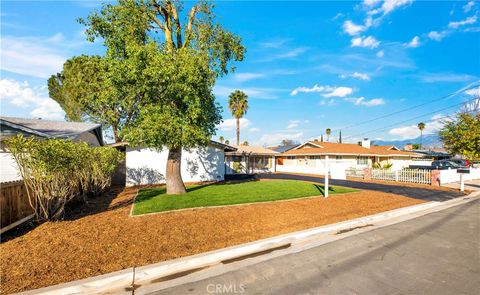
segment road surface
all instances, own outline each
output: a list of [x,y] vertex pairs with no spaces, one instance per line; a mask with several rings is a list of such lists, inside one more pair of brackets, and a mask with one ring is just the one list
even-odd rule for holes
[[390,226],[362,233],[298,253],[290,254],[241,268],[234,271],[200,281],[182,285],[159,291],[150,294],[379,294],[479,294],[480,286],[480,199],[471,202]]

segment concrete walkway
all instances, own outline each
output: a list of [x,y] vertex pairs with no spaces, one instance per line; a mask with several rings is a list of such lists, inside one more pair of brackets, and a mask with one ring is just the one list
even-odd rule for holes
[[217,276],[148,294],[477,294],[480,289],[480,235],[480,200],[475,200],[468,203],[393,225],[355,235],[298,253],[290,254],[248,266]]
[[[444,201],[466,195],[461,192],[443,191],[418,187],[414,187],[402,186],[392,181],[392,185],[379,183],[332,179],[329,184],[344,186],[353,188],[377,191],[391,193],[424,200],[427,201]],[[277,173],[275,174],[260,174],[253,176],[258,179],[287,179],[308,181],[324,183],[324,178],[321,176],[315,176]]]

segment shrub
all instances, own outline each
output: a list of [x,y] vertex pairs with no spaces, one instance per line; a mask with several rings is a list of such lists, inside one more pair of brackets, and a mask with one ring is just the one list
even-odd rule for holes
[[372,165],[372,168],[377,169],[383,169],[388,170],[394,165],[391,163],[385,163],[383,166],[379,163],[377,162]]
[[16,161],[28,193],[30,203],[35,210],[36,218],[48,220],[56,220],[63,217],[65,204],[76,196],[85,196],[92,192],[97,194],[110,185],[110,177],[121,158],[121,154],[112,148],[102,147],[97,148],[91,147],[86,143],[75,143],[69,140],[53,139],[39,140],[33,137],[15,136],[7,140],[7,147]]

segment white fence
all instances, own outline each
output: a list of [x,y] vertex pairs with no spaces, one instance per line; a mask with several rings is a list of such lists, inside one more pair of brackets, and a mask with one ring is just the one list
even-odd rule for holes
[[417,169],[411,169],[393,170],[395,171],[384,169],[371,169],[371,178],[379,180],[386,180],[400,182],[407,182],[416,183],[431,184],[431,173],[429,170]]
[[[459,182],[460,180],[460,174],[456,172],[458,171],[455,169],[450,169],[446,170],[440,170],[440,184],[446,184],[454,182]],[[464,174],[464,180],[471,180],[480,179],[480,168],[470,168],[470,173]]]

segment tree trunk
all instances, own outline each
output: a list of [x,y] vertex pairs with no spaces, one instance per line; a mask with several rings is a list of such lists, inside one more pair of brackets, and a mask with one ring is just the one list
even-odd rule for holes
[[182,148],[181,147],[177,148],[169,149],[166,170],[166,184],[167,194],[186,194],[186,189],[181,176],[181,164]]
[[236,136],[237,146],[241,145],[240,144],[240,119],[238,118],[236,118]]

